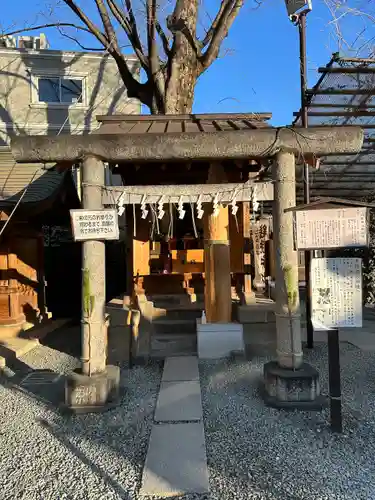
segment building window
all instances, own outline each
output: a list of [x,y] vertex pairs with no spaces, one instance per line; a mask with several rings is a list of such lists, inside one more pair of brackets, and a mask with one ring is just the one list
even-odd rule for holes
[[38,97],[38,101],[42,103],[55,104],[64,104],[68,105],[75,104],[83,104],[84,100],[83,98],[84,94],[83,79],[75,77],[74,78],[62,77],[39,77],[37,83]]

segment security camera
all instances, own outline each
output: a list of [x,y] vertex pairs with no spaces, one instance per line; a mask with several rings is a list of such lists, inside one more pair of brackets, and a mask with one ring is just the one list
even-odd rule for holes
[[290,16],[289,17],[290,21],[294,24],[297,24],[299,20],[299,16],[298,14],[294,14]]

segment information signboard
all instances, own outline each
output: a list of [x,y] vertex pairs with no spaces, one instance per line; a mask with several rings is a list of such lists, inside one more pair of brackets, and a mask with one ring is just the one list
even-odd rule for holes
[[73,237],[75,241],[104,240],[119,240],[119,231],[117,210],[113,209],[92,210],[78,209],[76,210],[70,210]]
[[311,318],[314,330],[324,330],[344,328],[351,328],[362,327],[362,260],[358,258],[315,258],[311,260]]
[[344,248],[355,248],[368,246],[368,209],[365,207],[346,207],[341,208],[295,211],[295,218],[296,229],[295,234],[296,246],[298,250],[302,250]]

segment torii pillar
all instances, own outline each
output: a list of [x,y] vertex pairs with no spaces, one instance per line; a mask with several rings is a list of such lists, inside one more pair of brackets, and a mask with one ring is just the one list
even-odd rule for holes
[[[118,398],[120,379],[120,372],[118,366],[107,366],[107,319],[105,315],[105,300],[106,296],[105,275],[105,241],[91,240],[82,242],[82,302],[81,325],[82,344],[81,369],[74,372],[67,377],[65,396],[65,404],[72,411],[78,413],[87,413],[100,411],[115,403]],[[102,191],[105,184],[105,170],[103,161],[93,156],[86,156],[82,162],[82,208],[88,210],[99,210],[103,209],[102,200]]]
[[280,151],[273,160],[272,175],[274,186],[273,224],[276,272],[276,305],[275,309],[277,340],[277,361],[272,361],[264,365],[265,401],[271,406],[282,408],[321,409],[322,401],[320,396],[319,377],[317,370],[303,361],[303,356],[301,336],[301,320],[299,298],[298,263],[298,255],[294,245],[293,213],[284,210],[296,206],[295,160],[294,152]]

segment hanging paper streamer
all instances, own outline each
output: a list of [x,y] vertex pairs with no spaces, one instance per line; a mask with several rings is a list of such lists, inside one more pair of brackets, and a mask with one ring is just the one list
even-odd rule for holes
[[165,211],[163,210],[164,200],[164,196],[161,196],[160,200],[158,202],[157,206],[158,218],[159,220],[163,219],[164,215],[165,215]]
[[256,212],[259,210],[259,203],[257,198],[256,187],[255,185],[252,191],[252,201],[253,211]]
[[215,197],[213,203],[213,216],[216,217],[219,215],[220,209],[218,201],[218,195],[215,195]]
[[201,195],[198,197],[196,209],[197,211],[197,218],[201,220],[204,214],[204,210],[202,208],[202,195]]
[[148,211],[146,207],[146,195],[144,195],[141,202],[141,206],[142,216],[141,214],[142,219],[146,219],[148,215]]
[[236,216],[237,213],[239,208],[236,202],[236,192],[234,192],[233,197],[231,203],[231,212],[233,216]]
[[122,216],[125,211],[124,202],[124,193],[122,193],[118,200],[117,204],[118,206],[118,215],[121,216]]
[[178,207],[177,209],[179,213],[179,218],[181,221],[184,217],[186,212],[183,207],[183,198],[182,195],[178,203]]

